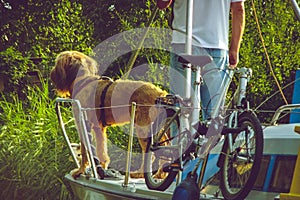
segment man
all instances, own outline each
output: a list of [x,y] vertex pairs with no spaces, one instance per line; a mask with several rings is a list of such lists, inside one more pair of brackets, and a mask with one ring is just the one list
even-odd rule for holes
[[[245,24],[245,19],[244,0],[194,0],[193,10],[192,53],[194,55],[210,55],[213,59],[212,63],[205,66],[202,70],[202,74],[204,81],[200,88],[203,113],[203,119],[209,118],[212,110],[217,100],[224,72],[227,66],[232,69],[236,67],[239,61],[239,51]],[[172,27],[173,31],[172,42],[171,65],[170,76],[170,84],[172,92],[179,95],[184,96],[184,70],[178,60],[178,55],[185,53],[186,31],[186,20],[187,0],[175,0],[173,3],[173,14]],[[167,7],[171,4],[172,0],[157,0],[157,4],[160,9]],[[231,12],[231,37],[229,43],[229,25],[230,10]],[[191,85],[192,87],[196,79],[193,74]],[[196,92],[192,95],[197,95],[197,90]]]

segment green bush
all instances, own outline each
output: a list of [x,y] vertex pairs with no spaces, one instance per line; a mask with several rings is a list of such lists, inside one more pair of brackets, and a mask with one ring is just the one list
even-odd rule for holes
[[32,62],[29,58],[29,55],[25,56],[23,54],[13,47],[10,47],[5,50],[6,51],[0,52],[0,77],[4,79],[5,85],[6,85],[4,89],[5,92],[17,91],[20,89],[19,88],[23,86],[22,80],[27,73],[30,66],[32,66]]

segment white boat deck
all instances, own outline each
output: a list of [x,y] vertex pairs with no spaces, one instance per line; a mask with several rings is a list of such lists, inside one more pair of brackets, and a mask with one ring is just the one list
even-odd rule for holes
[[[150,199],[165,200],[172,199],[173,190],[175,189],[175,182],[165,191],[162,192],[160,191],[149,190],[145,184],[144,179],[130,179],[130,184],[126,187],[123,186],[124,180],[117,180],[107,179],[101,180],[92,178],[88,179],[82,175],[79,179],[75,180],[69,174],[65,176],[66,183],[74,193],[75,199],[97,199],[110,200],[143,199],[152,200]],[[272,200],[278,197],[279,193],[264,192],[252,190],[246,200]],[[216,197],[213,195],[219,188],[216,186],[209,185],[201,192],[200,199],[207,200],[223,199],[222,196]]]

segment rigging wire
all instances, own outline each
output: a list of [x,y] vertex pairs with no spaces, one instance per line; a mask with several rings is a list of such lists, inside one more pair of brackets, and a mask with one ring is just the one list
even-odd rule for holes
[[288,104],[288,102],[279,83],[276,77],[270,60],[266,47],[262,34],[262,33],[259,23],[257,14],[256,9],[254,4],[254,0],[251,0],[252,4],[253,12],[254,10],[254,15],[258,30],[259,34],[262,44],[264,50],[268,63],[271,73],[275,81],[278,88],[285,103],[286,104]]
[[[279,89],[278,91],[274,92],[272,95],[267,98],[257,106],[254,110],[254,111],[258,111],[258,110],[260,107],[274,96],[278,94],[279,91],[280,93]],[[282,88],[283,90],[293,84],[298,81],[300,81],[300,78],[298,78],[296,79],[283,87]]]

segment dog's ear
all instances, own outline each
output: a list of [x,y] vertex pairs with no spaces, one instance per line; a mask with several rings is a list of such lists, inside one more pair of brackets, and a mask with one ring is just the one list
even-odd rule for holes
[[50,74],[50,77],[56,88],[59,93],[64,93],[69,92],[70,94],[70,88],[73,82],[78,75],[78,71],[82,66],[81,59],[79,58],[74,58],[73,53],[74,52],[68,51],[64,52],[63,52],[58,55],[55,62],[55,66],[52,70]]
[[80,57],[81,63],[82,66],[78,69],[78,74],[84,76],[98,76],[98,65],[96,61],[92,58],[86,55],[79,52],[76,52],[79,54],[75,56]]
[[82,53],[75,51],[66,51],[59,54],[56,59],[54,69],[50,72],[50,77],[59,93],[62,93],[67,92],[71,93],[70,89],[72,84],[77,77],[88,76],[96,76],[97,74],[97,64],[95,60],[94,60],[90,57]]
[[66,73],[64,67],[63,61],[62,61],[63,59],[58,56],[55,62],[55,66],[52,70],[50,74],[50,77],[52,81],[55,85],[57,87],[59,87],[61,81],[65,79],[66,79]]

